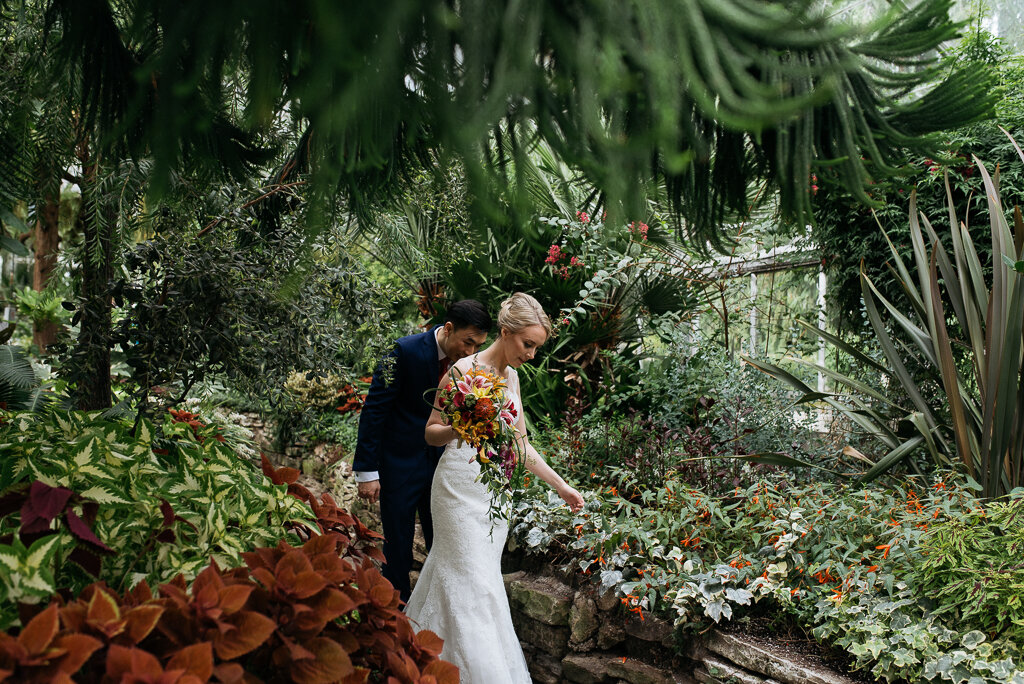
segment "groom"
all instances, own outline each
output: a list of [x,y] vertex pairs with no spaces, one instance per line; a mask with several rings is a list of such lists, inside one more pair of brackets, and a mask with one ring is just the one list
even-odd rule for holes
[[361,413],[353,467],[360,497],[372,504],[380,500],[385,562],[381,572],[400,592],[402,602],[409,599],[415,517],[418,510],[427,548],[431,547],[433,532],[430,511],[430,486],[442,449],[425,444],[424,430],[431,411],[432,395],[423,393],[438,386],[440,377],[455,361],[477,352],[486,339],[492,325],[491,317],[480,303],[474,300],[462,300],[450,305],[443,324],[427,332],[400,338],[389,356],[393,360],[389,383],[383,382],[381,366],[377,368]]

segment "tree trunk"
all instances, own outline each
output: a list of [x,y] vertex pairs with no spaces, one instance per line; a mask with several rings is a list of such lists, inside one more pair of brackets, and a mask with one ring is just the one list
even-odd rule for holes
[[81,224],[84,240],[81,268],[80,330],[74,353],[77,374],[76,406],[83,410],[101,410],[109,408],[112,403],[110,368],[111,363],[112,307],[109,285],[113,273],[114,245],[113,232],[116,226],[117,215],[110,216],[103,197],[98,195],[98,162],[92,158],[85,143],[79,146],[79,160],[83,171]]
[[[60,200],[58,191],[46,191],[42,206],[37,213],[38,217],[33,232],[34,263],[33,272],[33,289],[38,292],[43,291],[49,282],[57,262],[60,241],[59,228]],[[33,342],[44,355],[47,351],[47,347],[55,342],[58,330],[57,324],[52,321],[35,321],[33,331]]]

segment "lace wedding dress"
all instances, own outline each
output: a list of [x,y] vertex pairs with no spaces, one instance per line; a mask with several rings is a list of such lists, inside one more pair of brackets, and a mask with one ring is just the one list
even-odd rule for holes
[[[429,629],[445,640],[441,658],[459,666],[462,684],[532,684],[522,650],[514,629],[499,564],[509,529],[503,521],[492,522],[488,517],[490,496],[484,484],[476,481],[481,466],[473,460],[475,448],[452,441],[446,446],[432,481],[431,501],[434,535],[432,546],[405,611],[419,629]],[[509,391],[518,411],[522,412],[517,375],[514,369],[509,369]]]

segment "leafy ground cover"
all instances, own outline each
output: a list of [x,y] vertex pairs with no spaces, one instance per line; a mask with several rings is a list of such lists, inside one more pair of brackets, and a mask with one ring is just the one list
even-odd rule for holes
[[458,681],[457,668],[438,659],[443,642],[430,632],[415,632],[398,607],[398,594],[372,562],[382,560],[379,537],[325,494],[318,499],[299,484],[297,470],[257,464],[236,453],[235,431],[210,424],[193,412],[170,410],[161,425],[144,420],[135,425],[81,412],[21,413],[0,411],[0,441],[7,446],[0,490],[0,603],[5,633],[0,632],[0,682],[86,681],[235,682],[245,681],[352,682],[387,680],[441,684]]
[[881,681],[1024,682],[1020,645],[1024,632],[1020,594],[1024,573],[1019,557],[1024,539],[1019,520],[1024,511],[1024,491],[986,503],[977,497],[975,482],[947,475],[930,482],[910,481],[902,489],[860,488],[825,482],[785,486],[777,476],[727,494],[712,494],[672,477],[658,490],[614,486],[590,493],[585,511],[575,516],[553,499],[531,498],[521,502],[512,534],[516,544],[591,577],[604,590],[618,591],[628,611],[652,610],[674,619],[680,630],[698,630],[711,623],[739,617],[762,601],[786,611],[811,629],[817,639],[842,648]]
[[274,485],[255,464],[238,456],[222,432],[187,411],[170,411],[159,426],[144,419],[137,425],[79,412],[16,413],[2,415],[0,442],[5,443],[5,467],[0,479],[0,559],[12,571],[1,581],[4,627],[16,617],[10,609],[18,602],[47,598],[59,589],[75,594],[97,579],[119,590],[127,590],[144,580],[154,584],[168,581],[180,573],[190,580],[212,560],[226,568],[240,565],[243,552],[275,543],[292,530],[290,540],[297,542],[296,530],[316,530],[314,516],[308,505],[288,493],[286,487]]

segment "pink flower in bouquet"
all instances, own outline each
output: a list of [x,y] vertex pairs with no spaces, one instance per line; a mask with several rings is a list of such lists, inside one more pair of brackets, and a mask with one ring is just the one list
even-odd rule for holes
[[513,403],[511,400],[507,400],[502,407],[501,411],[499,413],[499,418],[507,427],[513,427],[517,419],[517,412]]

